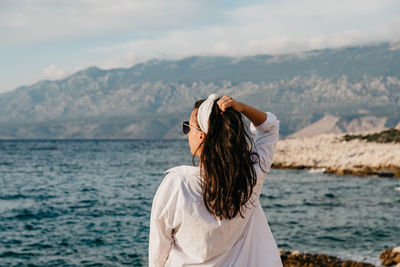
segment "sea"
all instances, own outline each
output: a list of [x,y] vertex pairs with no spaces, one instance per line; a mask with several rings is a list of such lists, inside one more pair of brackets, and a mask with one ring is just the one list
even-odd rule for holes
[[[192,157],[186,140],[0,140],[0,266],[147,266],[147,255],[150,214],[153,196],[164,176],[164,171],[177,165],[192,165]],[[283,249],[314,253],[322,253],[347,259],[358,260],[379,265],[378,255],[385,249],[400,245],[400,179],[389,178],[345,176],[326,174],[318,171],[273,169],[265,181],[260,199],[266,217],[278,246]]]

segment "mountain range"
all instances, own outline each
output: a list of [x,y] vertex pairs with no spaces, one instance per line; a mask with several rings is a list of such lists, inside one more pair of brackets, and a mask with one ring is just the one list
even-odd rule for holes
[[[10,92],[0,94],[0,138],[37,139],[71,139],[182,138],[180,122],[188,119],[194,103],[197,99],[204,98],[213,93],[220,95],[229,95],[238,100],[252,105],[263,110],[274,112],[280,120],[282,137],[292,135],[324,118],[338,125],[328,126],[336,131],[357,131],[357,125],[368,120],[369,130],[385,127],[394,127],[400,120],[400,42],[393,42],[341,48],[317,50],[289,54],[248,56],[244,57],[195,56],[177,60],[152,60],[129,67],[104,70],[92,66],[59,80],[46,80],[27,86],[22,86]],[[307,132],[318,132],[318,125]]]

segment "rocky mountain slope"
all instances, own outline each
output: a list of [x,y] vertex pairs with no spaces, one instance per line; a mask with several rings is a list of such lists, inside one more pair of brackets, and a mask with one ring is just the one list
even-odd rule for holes
[[287,136],[325,117],[329,114],[340,122],[352,124],[356,128],[357,121],[364,121],[374,116],[379,126],[392,127],[399,121],[400,107],[400,43],[383,43],[374,45],[334,49],[329,49],[282,55],[261,55],[238,58],[222,57],[191,57],[180,60],[154,60],[136,65],[130,68],[103,70],[93,67],[78,72],[64,79],[55,81],[42,81],[29,86],[22,86],[11,92],[0,94],[0,138],[181,138],[179,122],[188,119],[194,101],[211,93],[226,94],[265,110],[270,110],[277,114],[281,122],[281,135]]
[[[388,128],[386,127],[388,119],[387,117],[366,116],[362,116],[358,118],[342,118],[334,116],[327,114],[323,118],[286,137],[289,138],[307,137],[316,136],[321,134],[344,133],[356,133],[360,132],[364,134],[368,132],[376,132]],[[389,123],[389,125],[393,126],[393,123]]]

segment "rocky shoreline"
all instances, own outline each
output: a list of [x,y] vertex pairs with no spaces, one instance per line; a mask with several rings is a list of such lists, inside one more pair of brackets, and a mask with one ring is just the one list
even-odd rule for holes
[[395,177],[400,177],[400,143],[385,143],[369,142],[359,138],[349,139],[347,134],[348,141],[345,140],[345,134],[327,134],[317,136],[292,139],[280,140],[277,144],[272,167],[284,169],[310,169],[319,172],[339,174],[346,174],[364,176]]
[[343,260],[338,257],[321,254],[316,254],[304,253],[294,250],[289,251],[280,249],[280,254],[282,262],[284,267],[374,267],[374,265],[367,263],[360,262],[349,260]]
[[[280,254],[282,262],[284,267],[338,267],[374,267],[375,265],[368,263],[361,262],[350,260],[343,260],[338,257],[321,254],[317,254],[305,253],[295,250],[285,250],[279,249]],[[381,264],[384,266],[400,266],[400,247],[394,247],[396,248],[387,249],[380,253],[379,258],[382,262]]]
[[380,254],[379,257],[382,261],[382,265],[385,266],[394,266],[399,267],[400,265],[400,245],[399,247],[391,248],[392,249],[387,249]]

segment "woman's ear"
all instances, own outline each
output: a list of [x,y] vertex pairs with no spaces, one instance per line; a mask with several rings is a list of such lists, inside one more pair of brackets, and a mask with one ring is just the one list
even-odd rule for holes
[[203,132],[200,132],[200,139],[204,139],[206,136],[207,135]]

